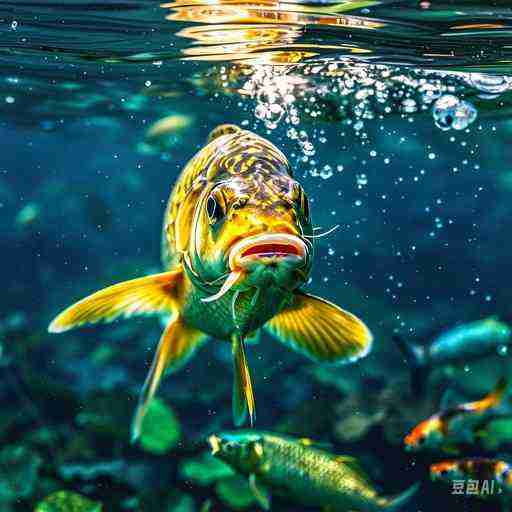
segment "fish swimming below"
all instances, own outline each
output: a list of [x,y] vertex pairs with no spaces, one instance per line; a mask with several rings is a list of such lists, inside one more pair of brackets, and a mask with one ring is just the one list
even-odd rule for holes
[[419,394],[424,390],[427,378],[432,369],[452,364],[462,364],[468,361],[482,358],[492,354],[496,354],[501,346],[506,346],[512,343],[512,330],[510,326],[494,317],[488,318],[460,325],[442,332],[428,344],[422,345],[409,342],[396,334],[393,338],[395,342],[404,355],[411,369],[411,384],[414,393]]
[[268,432],[252,430],[241,430],[211,435],[208,440],[214,456],[224,461],[241,474],[248,476],[251,489],[259,504],[266,510],[270,510],[272,493],[292,500],[298,503],[318,507],[327,512],[345,511],[374,512],[386,510],[391,511],[397,510],[408,503],[418,489],[418,485],[414,485],[399,496],[392,498],[380,496],[370,480],[354,457],[334,455],[316,447],[314,442],[308,439],[298,439]]
[[464,458],[466,459],[442,461],[431,465],[430,470],[430,476],[433,481],[442,481],[447,483],[467,485],[467,489],[462,488],[460,494],[464,494],[469,489],[469,485],[473,485],[471,494],[482,499],[487,499],[498,498],[504,503],[504,510],[510,510],[512,495],[512,468],[511,464],[504,460],[491,458]]
[[510,403],[510,395],[507,382],[504,378],[499,380],[494,390],[480,400],[472,402],[463,403],[444,409],[418,424],[405,438],[404,442],[406,450],[414,452],[426,450],[454,450],[457,445],[461,443],[471,444],[476,441],[480,430],[489,422],[497,418],[508,417],[512,416],[512,407]]
[[302,291],[313,265],[313,243],[315,238],[306,193],[295,179],[286,157],[270,142],[255,134],[232,125],[221,125],[210,134],[209,141],[185,166],[170,195],[162,229],[162,259],[165,272],[123,282],[98,291],[64,310],[49,326],[49,332],[60,333],[83,325],[142,315],[158,315],[169,319],[160,340],[148,375],[140,395],[139,403],[132,425],[132,438],[137,440],[145,413],[164,373],[179,370],[209,337],[231,342],[234,365],[233,416],[237,426],[245,422],[248,414],[252,425],[255,418],[255,404],[246,352],[246,340],[257,337],[261,327],[289,347],[320,363],[342,364],[355,361],[369,353],[372,343],[372,335],[364,323],[352,314],[325,300]]

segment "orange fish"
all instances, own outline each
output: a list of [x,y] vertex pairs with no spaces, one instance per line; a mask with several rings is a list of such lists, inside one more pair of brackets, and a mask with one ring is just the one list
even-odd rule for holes
[[474,493],[484,498],[502,495],[502,497],[509,496],[512,491],[512,466],[507,462],[502,460],[490,458],[464,458],[466,459],[444,461],[430,465],[430,476],[433,481],[439,481],[450,482],[470,480],[478,486]]
[[511,414],[509,405],[505,398],[507,394],[507,382],[504,378],[499,380],[494,390],[482,399],[477,401],[461,404],[443,410],[418,424],[405,438],[404,442],[406,450],[410,451],[433,450],[446,448],[462,442],[467,443],[475,442],[477,429],[487,422],[498,417]]
[[234,364],[233,415],[237,425],[243,424],[248,413],[252,425],[255,417],[255,404],[246,352],[246,341],[256,336],[262,327],[287,346],[319,362],[342,363],[354,361],[370,352],[373,337],[365,324],[354,315],[323,299],[308,294],[301,290],[308,278],[313,262],[313,241],[316,236],[312,227],[308,199],[302,187],[294,178],[286,157],[270,142],[255,134],[232,125],[222,125],[211,133],[208,144],[189,161],[172,190],[163,222],[162,253],[164,272],[120,283],[101,290],[76,303],[58,315],[49,327],[49,332],[63,332],[87,324],[112,321],[118,318],[153,314],[168,319],[142,392],[132,427],[133,440],[139,436],[142,419],[164,373],[179,369],[207,339],[212,338],[231,342]]

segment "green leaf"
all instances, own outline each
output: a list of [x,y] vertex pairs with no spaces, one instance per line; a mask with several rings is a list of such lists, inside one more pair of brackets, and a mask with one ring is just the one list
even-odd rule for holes
[[151,401],[141,427],[140,445],[148,452],[158,455],[165,453],[177,445],[181,437],[181,428],[178,420],[171,408],[160,399],[156,398]]
[[91,500],[73,492],[63,491],[59,491],[49,496],[37,505],[35,512],[102,512],[102,505],[99,503]]
[[238,475],[237,475],[221,480],[216,485],[216,492],[220,499],[228,506],[236,510],[241,510],[247,508],[256,502],[256,500],[252,492],[246,479]]
[[14,445],[3,448],[0,453],[0,501],[10,501],[31,496],[34,490],[42,460],[38,455],[25,447]]
[[185,459],[180,466],[180,475],[185,480],[189,480],[201,486],[207,486],[221,479],[234,475],[234,471],[226,464],[220,460],[214,457],[209,452],[204,452],[201,456],[191,459]]

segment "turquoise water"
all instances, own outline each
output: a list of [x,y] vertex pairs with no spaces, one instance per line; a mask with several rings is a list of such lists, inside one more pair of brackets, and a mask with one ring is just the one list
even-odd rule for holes
[[[3,295],[0,310],[1,373],[0,386],[0,510],[28,510],[57,490],[73,491],[103,505],[105,511],[259,510],[249,493],[245,479],[220,473],[204,483],[188,464],[208,450],[206,436],[231,427],[231,354],[228,344],[208,343],[184,369],[164,380],[146,445],[131,445],[128,426],[162,328],[157,319],[138,319],[56,335],[46,334],[47,325],[63,307],[108,284],[160,271],[161,222],[169,192],[183,166],[205,143],[209,132],[220,123],[234,123],[267,138],[285,154],[309,197],[314,226],[336,231],[316,241],[316,255],[308,290],[358,314],[371,327],[376,340],[371,354],[356,364],[333,368],[315,364],[264,335],[258,345],[248,347],[258,409],[257,428],[327,441],[331,452],[358,456],[381,493],[391,496],[419,480],[422,490],[403,510],[429,512],[446,506],[458,510],[500,510],[504,501],[453,495],[451,487],[429,480],[429,464],[455,456],[451,453],[410,454],[403,449],[403,439],[412,427],[439,409],[442,395],[450,387],[469,400],[483,397],[510,365],[506,350],[435,368],[423,394],[415,395],[409,388],[410,368],[392,339],[393,335],[428,345],[441,330],[491,316],[510,321],[511,199],[512,11],[507,2],[437,1],[278,3],[272,2],[177,2],[161,5],[153,0],[13,1],[0,3],[0,210]],[[509,460],[509,441],[497,447],[464,446],[458,457],[487,456]],[[272,510],[311,510],[290,498],[275,497]],[[212,471],[202,458],[199,473]]]

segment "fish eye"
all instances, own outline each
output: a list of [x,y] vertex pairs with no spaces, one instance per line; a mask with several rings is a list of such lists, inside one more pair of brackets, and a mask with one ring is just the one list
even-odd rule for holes
[[426,440],[425,436],[420,436],[417,441],[418,446],[419,445],[423,445],[424,444]]
[[506,480],[510,474],[510,469],[505,469],[501,474],[502,479]]
[[243,208],[247,203],[249,199],[249,196],[245,195],[241,195],[234,201],[231,207],[235,210]]
[[207,200],[206,209],[210,224],[215,224],[221,220],[224,216],[224,211],[222,207],[214,196],[210,195]]
[[444,469],[440,471],[440,475],[443,477],[446,477],[448,474],[448,470]]

